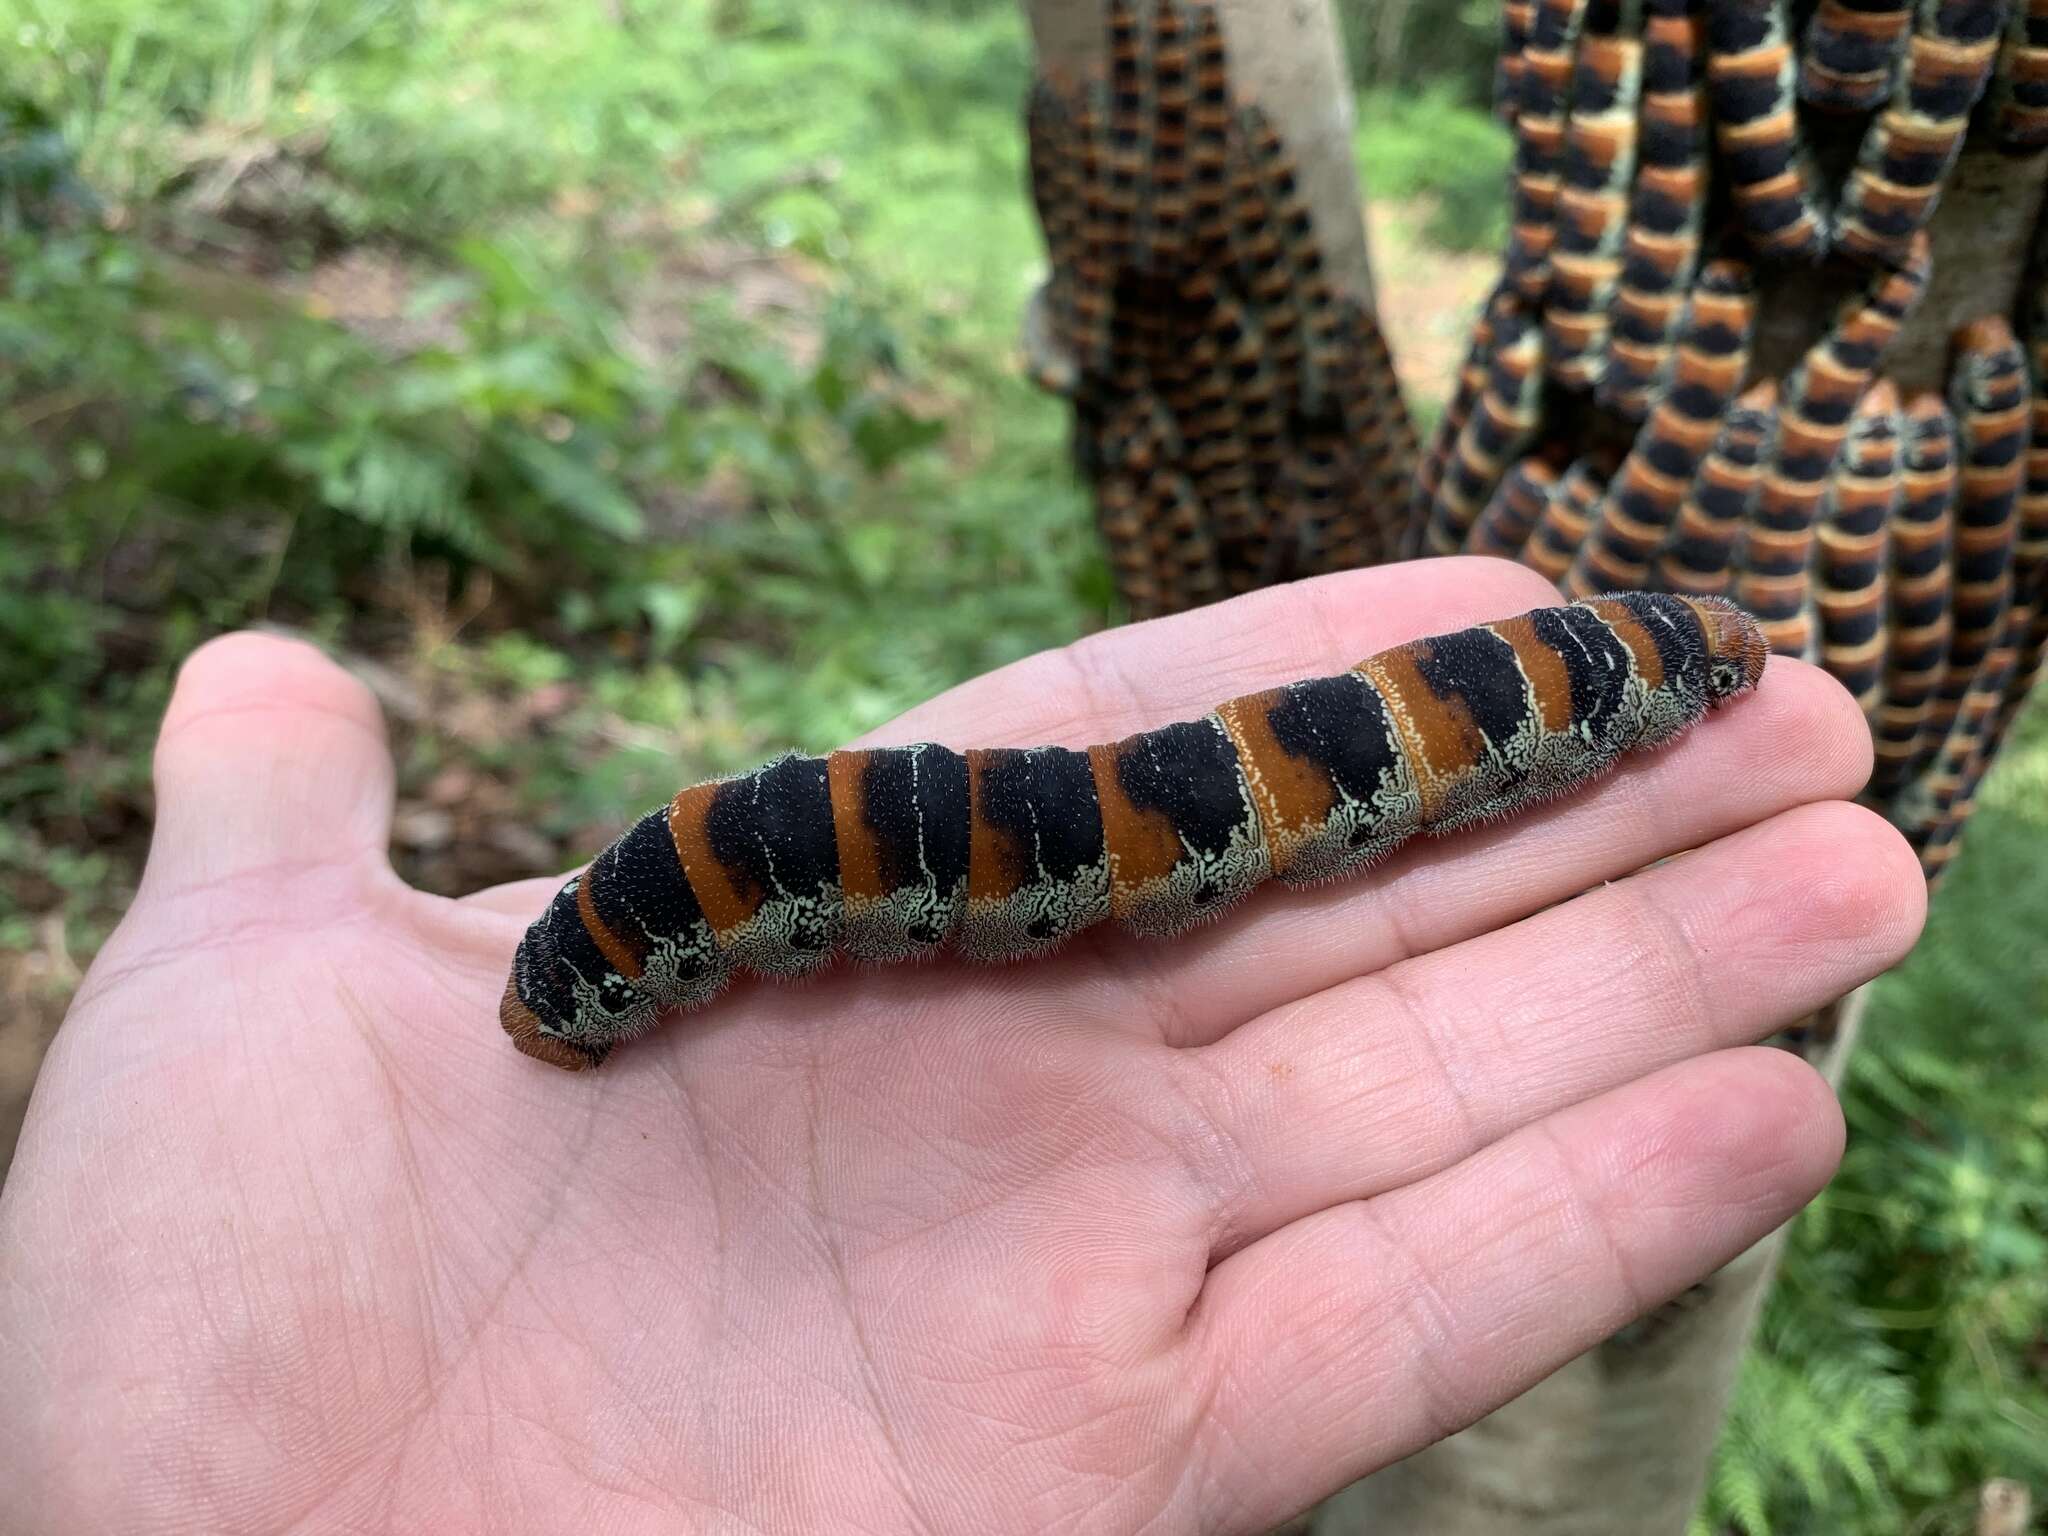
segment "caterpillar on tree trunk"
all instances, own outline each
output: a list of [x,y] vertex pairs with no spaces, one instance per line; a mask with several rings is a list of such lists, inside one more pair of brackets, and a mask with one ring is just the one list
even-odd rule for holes
[[616,1043],[649,1028],[662,1008],[703,1006],[742,968],[770,976],[802,976],[841,952],[870,963],[916,959],[946,949],[991,962],[1041,953],[1106,918],[1144,936],[1174,936],[1224,911],[1268,878],[1303,886],[1358,872],[1420,832],[1440,833],[1511,813],[1589,782],[1629,751],[1673,740],[1717,702],[1757,684],[1768,652],[1754,620],[1722,600],[1627,593],[1551,608],[1382,651],[1347,671],[1228,701],[1206,716],[1080,751],[1057,747],[955,751],[934,744],[780,758],[753,772],[693,786],[645,817],[566,885],[520,943],[500,1019],[520,1051],[570,1070],[597,1066]]

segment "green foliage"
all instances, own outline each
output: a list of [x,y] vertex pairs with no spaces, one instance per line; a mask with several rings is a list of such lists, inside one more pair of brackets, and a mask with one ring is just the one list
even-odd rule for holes
[[1499,0],[1460,0],[1454,5],[1417,0],[1335,0],[1352,77],[1357,85],[1373,93],[1413,92],[1418,81],[1468,107],[1485,108],[1492,102],[1494,67],[1501,27]]
[[1431,243],[1451,250],[1493,250],[1504,244],[1508,201],[1505,192],[1512,153],[1511,135],[1497,122],[1444,87],[1433,86],[1420,92],[1377,89],[1362,96],[1355,146],[1366,187],[1373,198],[1429,198],[1434,205],[1426,230]]
[[2048,1486],[2048,945],[2048,885],[2039,877],[2048,843],[2048,710],[2037,703],[1984,788],[1961,854],[1934,905],[1926,937],[1907,964],[1880,982],[1844,1094],[1851,1139],[1840,1176],[1796,1227],[1757,1351],[1747,1363],[1729,1427],[1717,1454],[1707,1510],[1694,1529],[1766,1536],[1822,1529],[1848,1536],[1891,1536],[1904,1528],[1931,1536],[1961,1536],[1973,1528],[1975,1487],[1996,1475]]

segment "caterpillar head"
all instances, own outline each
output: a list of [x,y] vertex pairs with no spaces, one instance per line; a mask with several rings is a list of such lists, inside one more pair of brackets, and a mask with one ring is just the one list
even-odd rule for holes
[[1716,703],[1757,686],[1769,656],[1769,646],[1755,620],[1739,606],[1720,598],[1702,597],[1685,599],[1696,613],[1707,640],[1706,681],[1709,700]]

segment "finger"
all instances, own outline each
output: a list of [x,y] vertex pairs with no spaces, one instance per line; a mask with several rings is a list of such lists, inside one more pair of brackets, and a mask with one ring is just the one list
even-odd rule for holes
[[154,755],[157,821],[144,880],[144,893],[219,882],[247,874],[361,866],[383,868],[392,812],[393,772],[379,709],[366,688],[308,644],[244,632],[213,640],[192,654],[179,673]]
[[1462,557],[1346,572],[1260,591],[1208,608],[1093,635],[1065,648],[1035,655],[949,691],[860,740],[863,747],[930,740],[958,748],[1012,745],[1091,745],[1203,714],[1226,699],[1301,678],[1339,673],[1377,650],[1561,600],[1552,586],[1527,569],[1505,561]]
[[1791,1054],[1752,1047],[1684,1063],[1538,1122],[1437,1176],[1377,1199],[1328,1208],[1282,1229],[1213,1269],[1189,1321],[1197,1391],[1204,1394],[1205,1482],[1246,1491],[1234,1525],[1263,1530],[1343,1485],[1474,1421],[1629,1321],[1699,1280],[1789,1219],[1827,1180],[1840,1157],[1841,1113],[1823,1080]]
[[1919,935],[1926,885],[1906,841],[1880,817],[1850,804],[1808,806],[1506,928],[1313,996],[1246,1025],[1209,1048],[1176,1054],[1172,1073],[1194,1116],[1232,1156],[1218,1171],[1214,1247],[1225,1254],[1315,1210],[1415,1183],[1548,1114],[1689,1057],[1755,1041],[1845,994],[1901,959]]
[[1173,946],[1136,948],[1120,957],[1128,977],[1143,982],[1143,1009],[1126,1013],[1133,1028],[1151,1027],[1171,1044],[1203,1045],[1269,1008],[1503,926],[1594,886],[1805,803],[1848,798],[1869,778],[1870,733],[1852,697],[1823,671],[1786,658],[1773,658],[1757,691],[1713,715],[1671,748],[1629,759],[1595,786],[1502,822],[1440,838],[1419,838],[1355,881],[1309,890],[1272,889]]

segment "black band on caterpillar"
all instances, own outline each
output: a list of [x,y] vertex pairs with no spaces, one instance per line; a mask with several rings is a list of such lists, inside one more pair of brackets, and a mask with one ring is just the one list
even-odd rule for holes
[[934,745],[783,757],[751,773],[693,786],[644,818],[566,885],[521,942],[501,1007],[501,1023],[521,1051],[567,1069],[589,1068],[671,1006],[698,1007],[717,996],[735,970],[801,976],[841,952],[874,963],[928,956],[945,947],[988,961],[1035,954],[1106,918],[1142,935],[1173,936],[1225,910],[1269,877],[1302,886],[1359,871],[1419,832],[1438,833],[1511,813],[1592,780],[1627,751],[1672,740],[1718,701],[1756,685],[1768,653],[1754,621],[1724,601],[1628,593],[1549,609],[1384,651],[1346,672],[1228,701],[1206,716],[1082,751],[1054,747],[956,752]]

